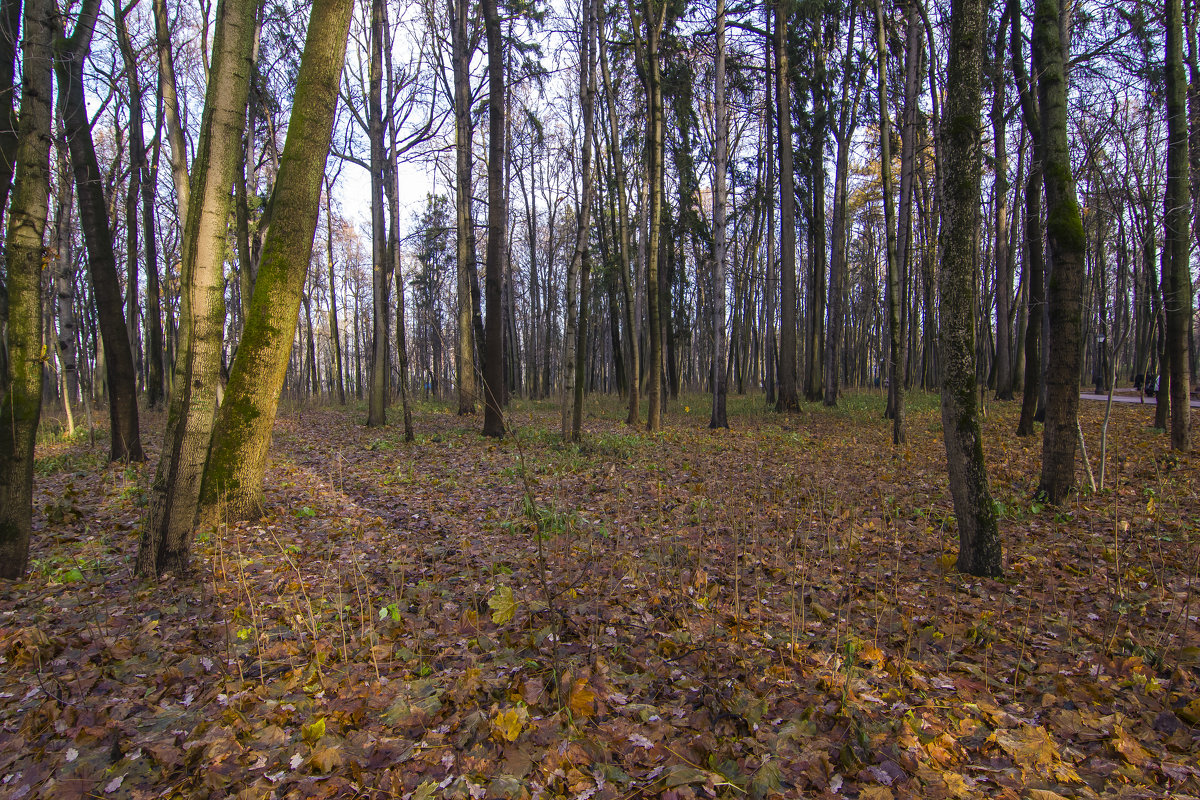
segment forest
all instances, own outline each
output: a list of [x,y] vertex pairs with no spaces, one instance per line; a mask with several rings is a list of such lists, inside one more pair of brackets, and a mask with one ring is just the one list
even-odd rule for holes
[[735,798],[1144,798],[1200,796],[1200,482],[1192,446],[1198,366],[1194,253],[1200,241],[1200,4],[1195,0],[772,0],[760,4],[710,0],[0,0],[0,795],[15,798]]

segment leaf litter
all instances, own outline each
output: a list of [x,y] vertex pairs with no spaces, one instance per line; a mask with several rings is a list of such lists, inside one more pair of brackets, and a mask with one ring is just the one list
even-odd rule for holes
[[[267,477],[267,516],[199,535],[193,575],[148,584],[131,575],[150,467],[109,467],[84,443],[48,442],[39,449],[32,575],[0,589],[0,794],[9,797],[691,798],[696,797],[1022,798],[1181,797],[1200,795],[1200,659],[1196,461],[1168,454],[1141,407],[1114,408],[1106,489],[1052,509],[1033,501],[1041,441],[1012,438],[1016,409],[995,403],[985,423],[991,479],[1006,548],[1006,577],[996,581],[954,572],[955,532],[934,402],[913,403],[908,447],[895,451],[872,397],[850,396],[843,411],[807,410],[785,419],[755,410],[733,417],[734,431],[709,432],[698,415],[676,412],[661,435],[636,434],[618,423],[619,409],[594,405],[582,445],[562,445],[553,432],[557,410],[525,404],[509,417],[516,439],[485,441],[466,420],[431,405],[420,408],[417,443],[405,444],[396,429],[367,430],[351,410],[295,409],[279,419]],[[1083,435],[1098,442],[1100,411],[1083,407]]]

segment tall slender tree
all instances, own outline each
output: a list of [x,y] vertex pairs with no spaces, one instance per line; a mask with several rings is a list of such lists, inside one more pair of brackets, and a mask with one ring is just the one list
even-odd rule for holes
[[940,253],[941,325],[939,333],[942,370],[941,412],[950,486],[959,530],[958,569],[973,575],[994,576],[1002,573],[1002,553],[995,511],[988,485],[979,419],[976,377],[974,319],[976,293],[982,273],[979,240],[982,161],[980,120],[983,47],[985,24],[984,0],[952,0],[945,112],[940,153],[945,162]]
[[713,206],[713,345],[711,375],[713,399],[709,428],[729,428],[726,405],[725,357],[726,343],[726,289],[727,277],[726,214],[727,198],[726,175],[728,168],[728,129],[726,91],[726,8],[724,0],[717,0],[716,15],[716,57],[714,83],[715,105],[714,189]]
[[896,248],[896,229],[894,191],[891,170],[891,125],[888,107],[886,34],[882,0],[875,0],[876,36],[876,64],[880,134],[880,168],[885,224],[885,252],[887,283],[887,307],[889,342],[889,409],[893,422],[893,443],[899,445],[905,442],[903,371],[901,352],[903,337],[900,308],[903,302],[903,290]]
[[139,431],[135,370],[116,266],[104,181],[94,149],[83,84],[83,66],[89,52],[99,13],[99,0],[83,0],[73,32],[68,36],[64,30],[54,44],[54,62],[59,94],[58,102],[67,135],[76,187],[76,193],[103,348],[108,381],[110,417],[110,459],[114,461],[141,461],[145,459]]
[[[507,241],[507,196],[504,185],[506,138],[505,53],[497,0],[481,0],[487,41],[489,86],[488,205],[487,247],[485,271],[485,292],[486,314],[484,337],[486,352],[484,360],[484,435],[501,438],[505,431],[502,410],[504,395],[503,305],[502,301],[503,271]],[[590,147],[590,137],[585,136],[585,147]]]
[[1062,33],[1063,16],[1059,0],[1036,0],[1032,45],[1041,120],[1042,168],[1046,202],[1046,228],[1051,264],[1047,301],[1049,305],[1047,392],[1040,489],[1052,503],[1062,502],[1074,487],[1081,350],[1081,328],[1084,258],[1086,243],[1071,165],[1067,129],[1067,75]]
[[1172,449],[1187,452],[1190,448],[1190,389],[1189,348],[1193,306],[1190,254],[1191,249],[1189,212],[1190,206],[1188,127],[1186,96],[1187,85],[1183,65],[1183,32],[1181,0],[1166,0],[1165,64],[1167,119],[1167,183],[1164,199],[1164,244],[1162,258],[1163,303],[1165,315],[1165,350],[1169,372],[1169,394],[1171,417],[1170,437]]
[[6,246],[8,313],[6,345],[9,357],[5,391],[0,399],[0,526],[0,579],[19,579],[27,569],[32,520],[32,497],[35,438],[41,411],[43,378],[42,339],[42,272],[46,257],[43,242],[49,199],[49,152],[51,141],[51,63],[54,3],[49,0],[25,0],[19,133],[14,182],[6,228]]
[[780,244],[780,341],[778,357],[778,388],[777,409],[782,412],[794,411],[799,407],[796,370],[797,353],[796,284],[796,227],[791,104],[791,84],[787,40],[791,8],[791,0],[774,0],[774,39],[776,110],[776,126],[779,150]]

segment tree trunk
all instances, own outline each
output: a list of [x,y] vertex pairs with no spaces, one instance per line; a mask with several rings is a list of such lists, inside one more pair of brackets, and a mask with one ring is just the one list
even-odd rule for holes
[[[12,184],[19,140],[18,135],[18,116],[15,106],[15,82],[16,58],[20,41],[18,34],[22,11],[22,0],[1,0],[0,5],[0,212],[6,208]],[[2,352],[0,352],[0,382],[7,374]],[[0,326],[5,318],[0,297]]]
[[345,405],[346,397],[343,373],[343,357],[337,308],[337,297],[334,268],[332,205],[331,194],[332,180],[326,175],[324,180],[326,205],[326,249],[330,302],[329,322],[333,349],[336,386],[339,404]]
[[[117,34],[129,88],[131,173],[130,180],[131,191],[136,186],[140,195],[129,200],[130,209],[136,208],[136,201],[140,199],[143,246],[145,253],[146,295],[146,342],[145,346],[147,403],[150,408],[157,408],[163,398],[162,328],[154,207],[154,198],[157,173],[151,170],[148,148],[144,142],[143,131],[144,111],[135,55],[125,19],[133,4],[122,10],[119,0],[115,0],[114,7]],[[131,259],[136,259],[136,229],[133,221],[134,215],[130,213],[128,221]]]
[[983,0],[952,0],[945,114],[940,155],[945,161],[943,192],[943,222],[941,239],[941,316],[940,343],[943,376],[941,410],[950,486],[959,530],[958,569],[971,575],[996,576],[1002,573],[1002,554],[995,510],[988,486],[977,403],[974,324],[975,294],[981,272],[979,245],[981,162],[980,138],[981,78],[985,16]]
[[624,318],[629,351],[627,366],[628,404],[627,425],[637,426],[640,418],[639,399],[640,353],[634,294],[634,280],[631,274],[631,252],[628,201],[622,148],[620,144],[616,99],[609,70],[603,14],[605,5],[601,2],[597,7],[597,24],[600,32],[598,46],[609,126],[609,151],[611,155],[614,180],[613,185],[617,200],[617,221],[619,236],[620,264],[620,279],[624,302]]
[[781,322],[778,371],[778,388],[777,411],[785,412],[798,410],[796,371],[796,230],[789,62],[786,43],[790,5],[787,0],[777,0],[774,7],[775,21],[774,53],[776,64],[775,74],[776,108],[779,156],[780,204],[780,284]]
[[1192,317],[1193,303],[1190,258],[1190,219],[1188,129],[1185,80],[1182,51],[1183,26],[1180,0],[1166,0],[1166,56],[1165,65],[1168,139],[1166,189],[1164,200],[1164,245],[1162,257],[1163,293],[1166,326],[1165,335],[1170,374],[1171,448],[1184,452],[1190,449],[1190,411],[1189,327]]
[[875,0],[878,105],[880,124],[880,165],[885,227],[885,255],[887,267],[887,308],[889,339],[889,406],[893,422],[893,444],[898,445],[905,443],[903,371],[901,353],[903,338],[900,315],[903,288],[897,254],[894,194],[891,172],[891,127],[888,107],[886,34],[881,0]]
[[233,181],[241,151],[241,136],[244,126],[258,0],[221,0],[217,9],[213,56],[189,194],[196,202],[190,203],[182,243],[179,341],[163,451],[151,490],[150,504],[139,547],[136,570],[142,576],[187,571],[191,540],[215,415],[224,317],[223,266]]
[[305,45],[297,78],[292,115],[271,201],[273,222],[264,243],[245,331],[231,370],[212,439],[201,495],[200,520],[203,525],[258,517],[262,509],[262,483],[272,431],[297,325],[299,308],[311,256],[320,203],[321,184],[330,142],[353,2],[349,0],[315,0],[311,11]]
[[388,400],[389,354],[388,324],[389,320],[388,301],[392,265],[387,256],[387,229],[384,210],[383,187],[385,163],[384,143],[385,125],[382,102],[383,82],[383,60],[384,0],[373,0],[371,7],[370,55],[367,121],[370,145],[372,244],[372,326],[370,383],[367,425],[373,427],[385,425]]
[[179,111],[171,39],[166,10],[166,0],[153,0],[159,73],[159,93],[163,104],[168,140],[170,144],[170,160],[176,196],[178,218],[183,225],[188,216],[190,190],[187,163],[187,150]]
[[25,0],[22,47],[22,94],[15,173],[6,233],[8,313],[6,346],[9,356],[6,390],[0,403],[0,497],[0,579],[21,579],[27,568],[31,530],[34,450],[42,400],[43,374],[41,354],[42,330],[42,268],[46,256],[43,243],[49,199],[49,152],[51,140],[51,61],[54,5],[48,0]]
[[1074,487],[1080,366],[1080,333],[1085,240],[1071,167],[1067,133],[1067,90],[1059,0],[1037,0],[1032,40],[1035,71],[1037,75],[1043,149],[1042,171],[1046,198],[1046,215],[1050,257],[1049,306],[1047,396],[1040,489],[1052,503],[1061,503]]
[[505,55],[497,0],[482,0],[488,52],[489,95],[488,196],[488,235],[485,271],[486,313],[484,336],[485,353],[484,364],[484,435],[501,438],[505,431],[502,410],[504,392],[502,283],[507,239],[507,211],[504,185],[505,121]]
[[64,34],[55,44],[54,64],[59,88],[59,107],[68,138],[80,215],[107,366],[111,430],[110,461],[141,461],[145,459],[140,439],[136,390],[136,377],[117,273],[103,179],[94,150],[83,85],[83,64],[86,59],[99,10],[99,0],[86,0],[81,7],[75,30],[69,38]]
[[583,123],[583,138],[581,144],[581,197],[573,260],[578,265],[579,287],[579,300],[574,359],[575,363],[566,367],[574,372],[571,424],[570,431],[564,430],[564,437],[577,442],[581,439],[583,404],[586,385],[584,370],[586,363],[589,313],[591,256],[590,251],[590,217],[594,191],[592,155],[592,143],[594,135],[594,100],[596,91],[595,68],[595,37],[593,33],[595,6],[601,0],[584,0],[581,10],[580,73],[580,98]]
[[473,223],[471,210],[472,194],[472,137],[468,34],[467,17],[470,5],[464,0],[448,0],[451,22],[452,60],[454,88],[455,140],[456,164],[457,301],[458,336],[456,359],[459,415],[474,414],[476,409],[476,370],[474,350],[473,306],[470,275],[474,272]]
[[714,122],[715,128],[713,222],[713,287],[712,310],[713,344],[711,371],[713,400],[709,428],[729,428],[726,406],[725,356],[726,344],[726,291],[727,277],[726,213],[727,199],[726,176],[728,169],[728,126],[725,78],[726,64],[726,46],[725,35],[726,9],[724,0],[717,0],[716,19],[715,107]]

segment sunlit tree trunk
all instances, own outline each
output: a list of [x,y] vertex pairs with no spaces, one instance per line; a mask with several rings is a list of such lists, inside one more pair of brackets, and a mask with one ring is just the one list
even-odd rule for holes
[[135,571],[145,576],[188,570],[191,540],[215,415],[224,317],[223,268],[233,184],[245,121],[257,0],[222,0],[218,6],[212,59],[197,152],[192,171],[189,208],[182,242],[179,340],[163,451],[151,490],[150,504],[143,530]]
[[298,314],[311,257],[320,203],[321,185],[334,122],[353,0],[315,0],[311,9],[305,45],[297,77],[293,110],[272,197],[272,224],[265,240],[243,336],[234,360],[212,438],[201,495],[200,520],[204,525],[256,517],[262,512],[263,480],[271,434],[296,330]]
[[1002,554],[995,510],[988,486],[977,403],[974,315],[977,288],[982,276],[979,239],[982,161],[980,117],[981,99],[981,75],[985,23],[984,0],[952,0],[945,114],[940,155],[945,160],[940,251],[941,328],[939,333],[942,374],[941,413],[950,485],[959,532],[958,569],[969,574],[993,577],[1002,573]]
[[51,141],[51,69],[54,5],[48,0],[25,0],[22,46],[22,93],[14,183],[6,228],[6,247],[8,308],[6,345],[9,356],[6,389],[0,400],[0,525],[0,579],[20,579],[27,569],[32,520],[32,495],[35,439],[40,417],[43,385],[41,276],[46,257],[43,242],[49,199],[49,152]]

